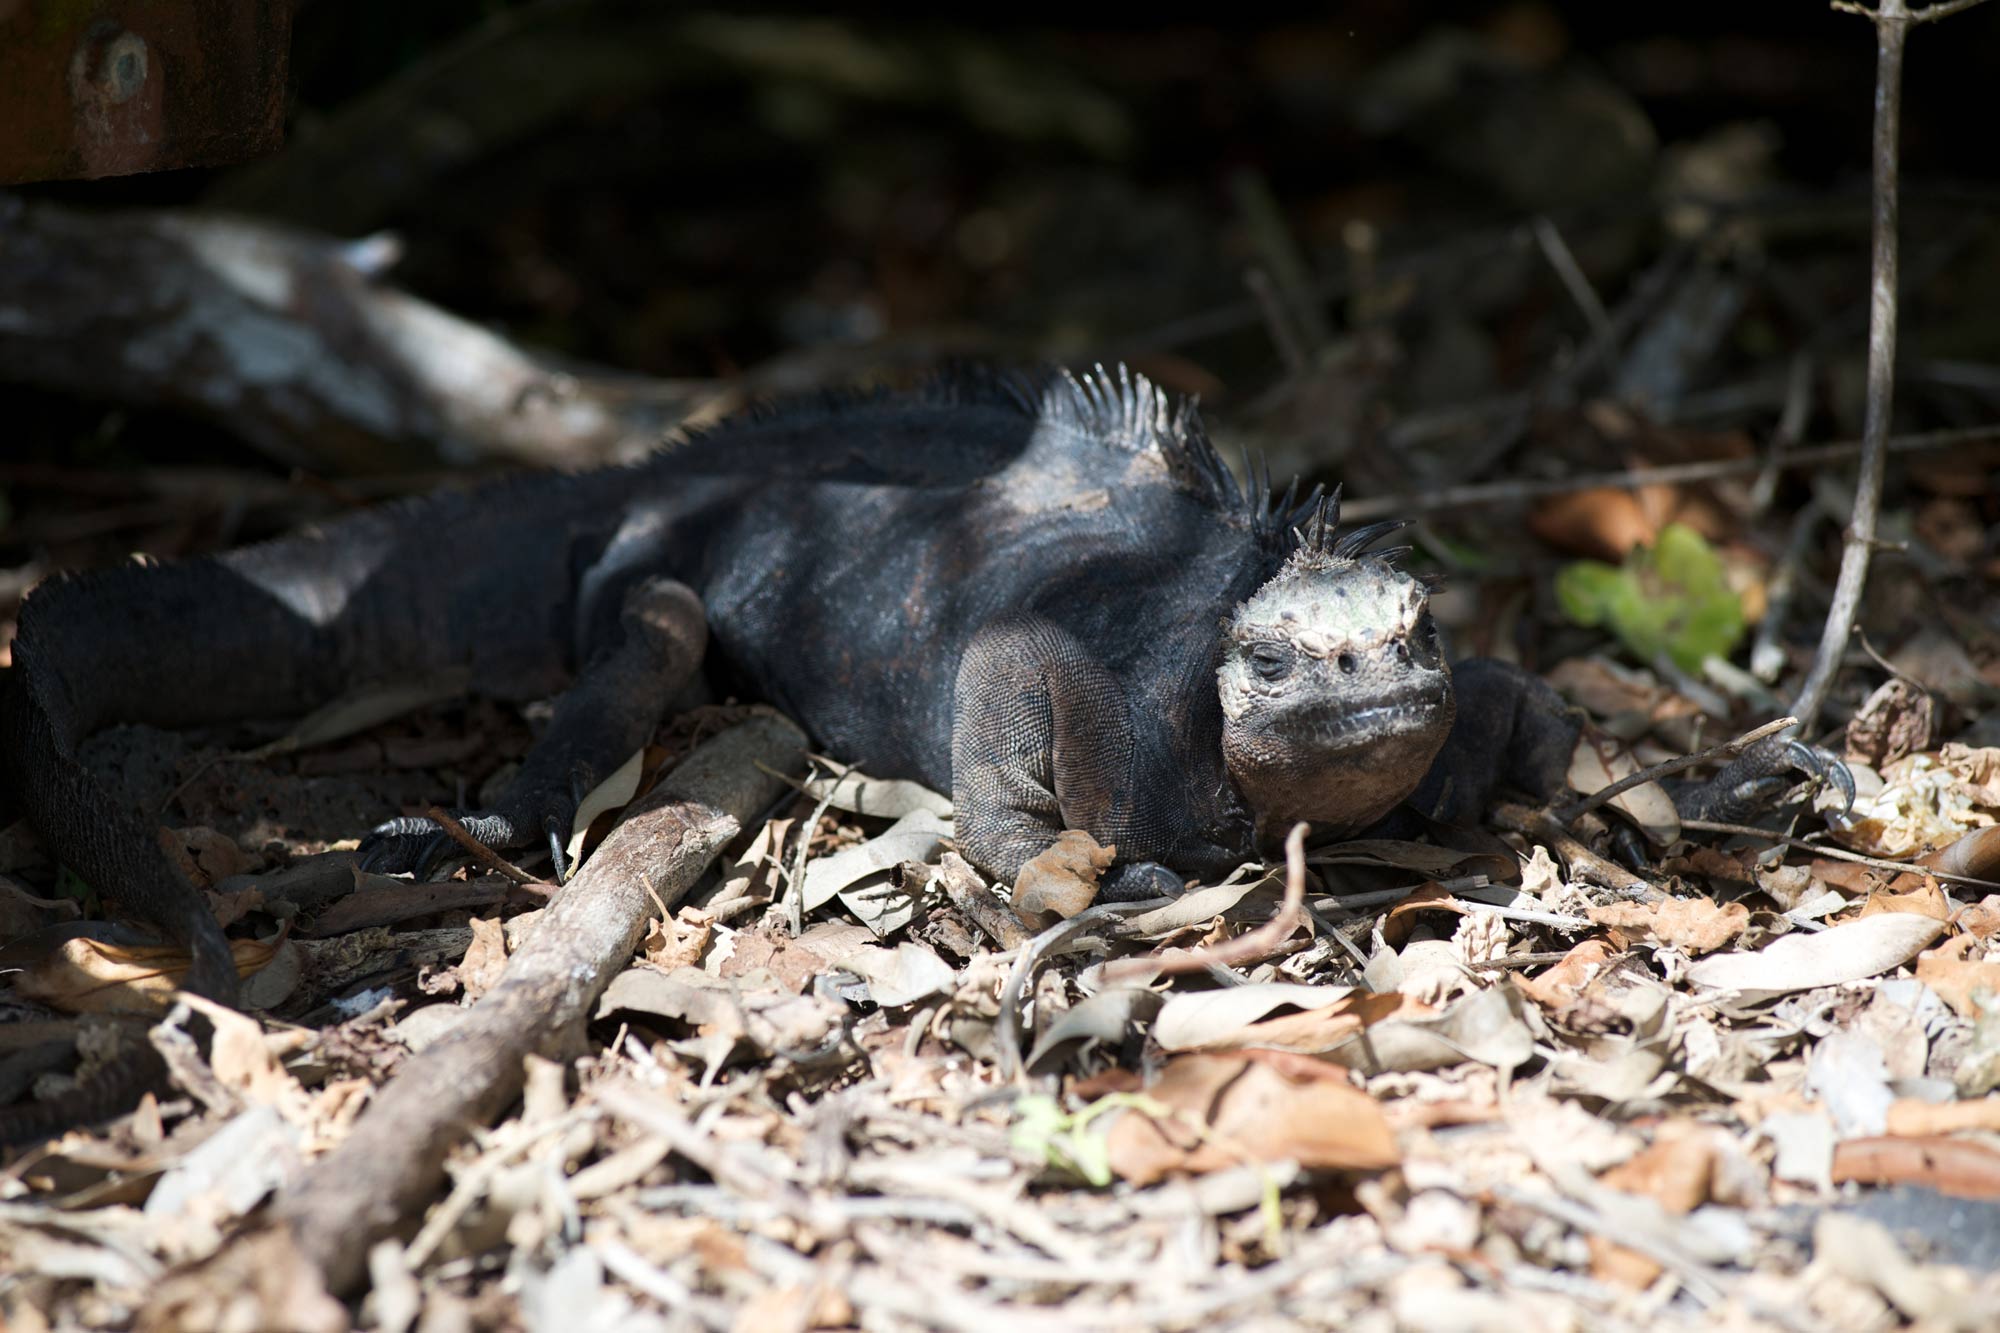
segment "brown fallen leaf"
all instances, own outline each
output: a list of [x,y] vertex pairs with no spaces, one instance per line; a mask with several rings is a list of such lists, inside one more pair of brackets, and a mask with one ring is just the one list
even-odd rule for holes
[[640,948],[640,956],[650,965],[669,972],[681,966],[696,964],[706,950],[713,935],[714,917],[698,909],[683,906],[671,919],[654,919]]
[[1564,1009],[1618,957],[1618,951],[1604,938],[1592,937],[1581,941],[1570,949],[1564,958],[1536,977],[1529,978],[1515,974],[1514,983],[1537,1005],[1551,1012]]
[[[1580,731],[1567,768],[1567,784],[1579,794],[1590,795],[1639,771],[1641,766],[1627,743],[1587,722]],[[1612,798],[1609,803],[1630,817],[1655,847],[1664,847],[1680,839],[1681,826],[1678,811],[1659,782],[1645,782]]]
[[1202,1174],[1251,1162],[1295,1160],[1305,1167],[1374,1170],[1396,1165],[1401,1159],[1391,1129],[1378,1103],[1343,1079],[1290,1077],[1269,1062],[1239,1056],[1189,1055],[1173,1059],[1143,1095],[1166,1110],[1164,1117],[1132,1109],[1121,1112],[1108,1133],[1107,1154],[1113,1171],[1142,1186],[1176,1174]]
[[1313,1055],[1333,1049],[1376,1022],[1403,1011],[1409,999],[1399,992],[1357,993],[1330,1007],[1286,1014],[1247,1025],[1209,1044],[1209,1049],[1248,1048]]
[[1969,935],[1959,935],[1918,956],[1915,966],[1916,978],[1929,986],[1961,1017],[1978,1018],[1975,996],[1985,994],[1990,997],[2000,996],[2000,962],[1966,957],[1970,951],[1980,947],[1980,941]]
[[285,1066],[257,1020],[218,1004],[193,995],[185,997],[188,1003],[208,1018],[213,1033],[208,1052],[208,1064],[219,1081],[249,1104],[269,1106],[294,1123],[305,1125],[310,1122],[310,1099],[293,1074]]
[[1883,871],[1859,863],[1816,857],[1811,860],[1808,868],[1812,877],[1843,893],[1856,897],[1864,897],[1883,884],[1886,877]]
[[[123,1013],[153,1015],[167,1010],[190,963],[186,951],[172,946],[125,946],[79,937],[69,939],[13,975],[15,992],[68,1013]],[[231,955],[239,977],[247,977],[269,964],[283,943],[283,935],[270,941],[230,939]]]
[[1830,1178],[1835,1185],[1852,1181],[1867,1184],[1916,1183],[1955,1197],[1988,1199],[2000,1197],[2000,1152],[1977,1142],[1941,1137],[1882,1137],[1846,1139],[1835,1147]]
[[1652,542],[1658,535],[1658,525],[1638,496],[1623,488],[1596,488],[1550,497],[1529,509],[1527,524],[1536,537],[1566,552],[1608,561],[1618,561],[1635,547]]
[[1016,915],[1032,930],[1042,930],[1059,919],[1067,919],[1088,908],[1095,899],[1100,878],[1116,857],[1116,846],[1101,846],[1087,833],[1077,830],[1064,831],[1053,845],[1024,864],[1017,877],[1011,904]]
[[507,957],[503,923],[497,918],[474,918],[467,922],[472,932],[472,940],[465,954],[454,970],[468,1001],[476,1000],[498,982],[505,969]]
[[1589,907],[1586,914],[1597,925],[1615,928],[1629,938],[1677,946],[1692,956],[1712,952],[1736,940],[1749,924],[1749,909],[1740,902],[1721,904],[1704,897],[1668,899],[1657,903],[1624,903]]
[[1952,905],[1946,898],[1934,876],[1900,875],[1890,886],[1870,892],[1856,916],[1864,917],[1887,912],[1913,913],[1941,921],[1950,919]]
[[1873,692],[1846,726],[1845,755],[1878,770],[1887,763],[1930,748],[1938,726],[1940,711],[1937,699],[1926,690],[1902,678],[1893,677]]
[[[1654,1143],[1628,1160],[1608,1169],[1599,1178],[1601,1184],[1623,1192],[1654,1199],[1667,1213],[1682,1217],[1709,1200],[1718,1158],[1716,1138],[1702,1127],[1685,1122],[1669,1122],[1658,1129]],[[1594,1276],[1638,1290],[1649,1286],[1662,1272],[1661,1265],[1649,1257],[1593,1234],[1589,1239]]]
[[1434,881],[1420,886],[1392,907],[1383,917],[1379,927],[1385,944],[1392,948],[1399,948],[1408,942],[1420,914],[1431,912],[1447,912],[1464,916],[1465,908],[1455,900],[1451,892]]
[[232,839],[212,828],[204,826],[191,826],[175,830],[162,829],[160,835],[161,844],[183,875],[198,887],[207,888],[231,876],[247,872],[255,860]]

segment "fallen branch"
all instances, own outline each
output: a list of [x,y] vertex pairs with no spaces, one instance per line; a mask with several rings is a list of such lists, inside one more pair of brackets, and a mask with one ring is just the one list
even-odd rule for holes
[[520,1093],[525,1055],[554,1048],[563,1032],[586,1018],[606,985],[630,958],[659,905],[670,911],[738,830],[781,790],[758,766],[794,771],[803,768],[804,738],[792,725],[773,715],[747,720],[697,750],[630,813],[550,905],[527,944],[508,961],[504,975],[447,1036],[406,1062],[340,1147],[320,1160],[281,1197],[275,1213],[335,1290],[349,1290],[362,1279],[368,1249],[424,1207],[443,1180],[444,1158],[453,1146],[495,1117]]
[[0,195],[0,307],[12,313],[0,326],[0,377],[92,397],[184,411],[217,422],[277,461],[304,468],[355,474],[474,462],[521,462],[570,468],[642,456],[674,425],[718,396],[713,389],[564,366],[380,281],[396,247],[380,239],[350,243],[245,219],[183,212],[86,213]]

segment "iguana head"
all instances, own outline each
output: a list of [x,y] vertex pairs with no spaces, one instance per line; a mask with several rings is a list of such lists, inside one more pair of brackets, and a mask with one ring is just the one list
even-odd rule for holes
[[1224,751],[1229,773],[1264,828],[1277,832],[1299,818],[1355,830],[1377,821],[1411,792],[1425,775],[1450,730],[1455,711],[1452,684],[1428,606],[1428,589],[1385,556],[1360,553],[1394,524],[1376,525],[1330,541],[1324,522],[1305,534],[1284,567],[1230,616],[1218,682],[1224,722]]

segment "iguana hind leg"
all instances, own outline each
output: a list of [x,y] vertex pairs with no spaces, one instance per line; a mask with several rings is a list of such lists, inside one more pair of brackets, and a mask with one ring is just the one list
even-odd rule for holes
[[1768,810],[1803,777],[1830,783],[1843,797],[1843,815],[1851,813],[1857,792],[1853,774],[1839,757],[1792,737],[1774,736],[1752,745],[1704,781],[1670,781],[1664,784],[1682,818],[1739,824]]
[[[1447,824],[1473,824],[1496,793],[1511,788],[1542,802],[1558,798],[1567,790],[1567,767],[1579,733],[1580,717],[1548,684],[1517,666],[1491,659],[1469,659],[1453,667],[1458,701],[1456,721],[1443,750],[1410,802],[1419,812]],[[1855,793],[1853,775],[1836,756],[1791,738],[1773,737],[1752,746],[1707,780],[1665,781],[1664,786],[1682,818],[1742,823],[1767,809],[1804,775],[1832,783],[1851,811]]]
[[[494,810],[451,812],[475,839],[498,851],[551,842],[560,875],[563,871],[561,848],[581,796],[648,740],[671,699],[698,669],[707,640],[706,620],[698,597],[682,583],[656,575],[637,582],[625,595],[617,632],[609,643],[601,645],[558,700],[547,732],[535,745]],[[380,873],[425,872],[456,847],[429,817],[390,819],[372,830],[359,849],[363,865]]]

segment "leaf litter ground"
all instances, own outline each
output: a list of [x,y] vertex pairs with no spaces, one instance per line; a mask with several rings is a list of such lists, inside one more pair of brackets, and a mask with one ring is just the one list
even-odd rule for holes
[[[1088,906],[1097,849],[1067,841],[1041,870],[1028,920],[950,851],[947,799],[823,763],[646,938],[636,962],[609,984],[583,1048],[531,1064],[520,1106],[453,1156],[450,1185],[411,1238],[374,1254],[363,1326],[580,1327],[1815,1327],[1985,1327],[2000,1291],[1999,901],[1966,871],[1868,862],[1954,844],[1974,859],[2000,816],[2000,750],[1951,743],[1903,753],[1875,741],[1898,723],[1865,708],[1849,731],[1861,796],[1847,825],[1797,842],[1693,832],[1665,847],[1655,875],[1595,884],[1530,838],[1312,847],[1297,927],[1270,939],[1286,869],[1251,867],[1172,903]],[[456,730],[517,751],[528,729],[481,705],[423,712],[290,757],[267,743],[252,764],[144,730],[110,737],[120,771],[183,785],[185,860],[227,918],[262,912],[283,926],[242,944],[260,1019],[219,1012],[206,1057],[182,1036],[178,1093],[99,1133],[75,1133],[11,1165],[0,1231],[19,1285],[9,1315],[19,1326],[113,1327],[171,1297],[176,1267],[217,1256],[269,1195],[344,1134],[373,1091],[496,981],[548,889],[484,872],[422,887],[352,875],[311,833],[400,788],[476,783],[501,761],[445,742]],[[115,942],[72,940],[34,959],[15,989],[60,1011],[94,1013],[170,980],[173,962]],[[1682,701],[1647,675],[1582,658],[1555,678],[1598,716],[1678,714]],[[280,1263],[232,1299],[302,1327],[340,1327],[347,1314]],[[746,710],[707,709],[676,719],[610,796],[613,803]]]

